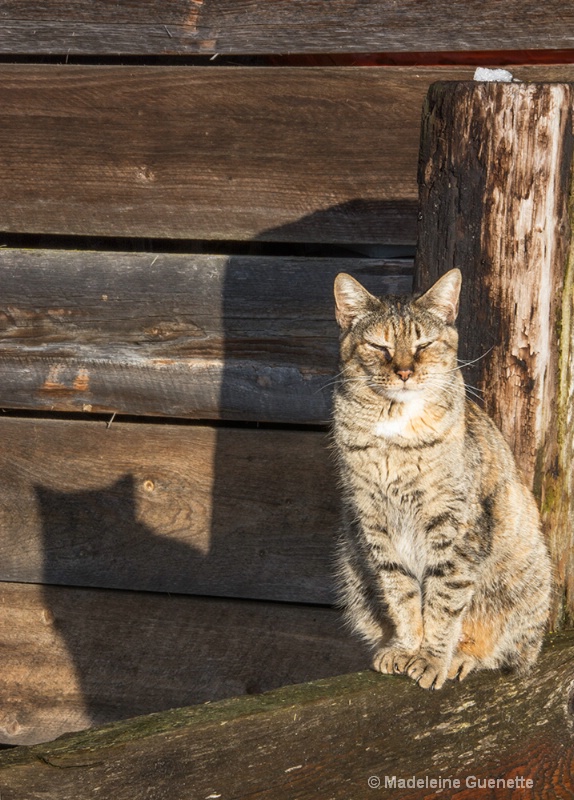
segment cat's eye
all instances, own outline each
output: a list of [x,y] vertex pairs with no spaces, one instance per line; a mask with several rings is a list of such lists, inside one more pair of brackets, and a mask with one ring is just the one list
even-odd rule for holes
[[428,342],[423,342],[417,345],[416,348],[416,353],[418,353],[424,350],[429,347],[432,343],[432,341],[426,341]]
[[367,344],[372,348],[382,353],[388,362],[392,359],[392,355],[388,346],[370,341],[367,341]]

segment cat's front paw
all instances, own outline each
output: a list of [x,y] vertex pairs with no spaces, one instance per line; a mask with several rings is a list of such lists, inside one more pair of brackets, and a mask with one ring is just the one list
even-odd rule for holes
[[378,651],[373,660],[373,668],[377,671],[386,674],[400,674],[404,673],[408,664],[414,657],[413,653],[398,647],[391,646]]
[[408,676],[416,682],[421,688],[438,690],[443,686],[448,676],[448,670],[449,664],[444,658],[440,658],[421,651],[422,652],[413,657],[407,665],[405,670]]

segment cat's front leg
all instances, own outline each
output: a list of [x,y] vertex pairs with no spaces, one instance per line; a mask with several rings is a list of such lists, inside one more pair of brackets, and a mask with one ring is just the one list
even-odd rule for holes
[[438,653],[433,649],[427,645],[421,648],[419,653],[410,660],[406,666],[405,670],[408,676],[416,682],[421,688],[437,690],[441,689],[449,675],[450,666],[452,659],[452,654]]
[[448,678],[454,653],[461,634],[462,618],[474,591],[474,578],[465,570],[456,568],[453,562],[445,560],[428,569],[423,584],[423,619],[424,633],[419,653],[411,659],[406,667],[406,673],[424,689],[440,689]]
[[373,651],[373,669],[385,673],[401,673],[420,647],[423,633],[421,592],[419,583],[400,562],[386,531],[375,529],[359,530],[352,524],[348,524],[339,543],[338,558],[339,598],[347,622],[363,639]]
[[378,564],[381,588],[387,615],[394,629],[391,639],[376,649],[372,665],[377,671],[388,674],[397,674],[404,673],[408,664],[419,651],[423,637],[422,605],[420,587],[415,578],[397,562],[387,561]]

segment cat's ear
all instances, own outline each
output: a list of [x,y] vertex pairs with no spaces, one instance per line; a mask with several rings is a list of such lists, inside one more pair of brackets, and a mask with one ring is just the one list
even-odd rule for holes
[[336,318],[339,325],[342,329],[346,329],[350,328],[356,318],[374,309],[379,305],[379,301],[364,288],[356,279],[345,273],[341,273],[335,278],[334,291],[336,306]]
[[460,293],[462,281],[462,276],[459,269],[452,269],[439,278],[431,288],[416,301],[417,304],[433,313],[442,319],[445,323],[450,325],[454,324],[458,314]]

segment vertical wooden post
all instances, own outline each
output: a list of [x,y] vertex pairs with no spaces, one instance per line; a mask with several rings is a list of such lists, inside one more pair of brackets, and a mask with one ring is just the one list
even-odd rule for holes
[[465,83],[439,83],[431,86],[424,106],[419,171],[420,199],[419,234],[414,286],[424,288],[446,270],[458,266],[464,275],[459,324],[462,360],[471,362],[464,371],[467,382],[481,391],[485,406],[513,448],[518,463],[540,502],[544,525],[556,571],[557,589],[553,612],[554,627],[574,623],[574,261],[572,236],[573,84]]

